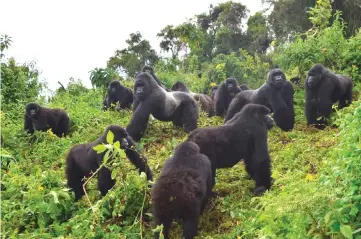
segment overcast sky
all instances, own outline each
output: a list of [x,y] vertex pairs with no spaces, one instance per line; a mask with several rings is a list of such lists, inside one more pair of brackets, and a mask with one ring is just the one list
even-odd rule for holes
[[[178,25],[197,14],[208,11],[208,7],[224,1],[202,0],[184,0],[180,1],[162,0],[135,0],[127,1],[121,0],[83,1],[79,0],[75,1],[65,0],[58,1],[40,0],[0,0],[1,11],[0,16],[0,35],[6,34],[12,37],[13,42],[11,46],[5,53],[6,58],[13,57],[20,63],[36,60],[38,68],[42,71],[41,80],[46,79],[50,88],[54,90],[59,87],[57,81],[61,82],[66,86],[70,77],[80,78],[86,86],[90,87],[89,71],[97,67],[106,67],[106,62],[114,53],[116,49],[126,48],[125,40],[128,39],[130,33],[139,31],[144,38],[150,41],[153,48],[160,53],[159,42],[156,35],[167,24]],[[246,5],[252,14],[262,9],[261,0],[240,0],[242,4]]]

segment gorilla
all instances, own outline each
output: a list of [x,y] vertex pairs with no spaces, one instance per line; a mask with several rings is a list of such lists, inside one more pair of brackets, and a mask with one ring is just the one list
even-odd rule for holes
[[207,155],[212,165],[212,187],[215,183],[216,168],[227,168],[232,167],[242,159],[244,159],[246,170],[251,177],[256,182],[256,186],[253,192],[256,195],[260,195],[271,187],[271,165],[267,142],[268,132],[272,119],[267,115],[271,112],[266,106],[249,103],[229,121],[223,125],[215,127],[198,128],[191,133],[187,140],[194,142],[200,147],[200,152]]
[[241,90],[237,85],[237,81],[233,78],[228,78],[224,82],[220,84],[217,91],[216,90],[215,99],[216,116],[222,116],[226,113],[230,103],[235,95],[241,91]]
[[108,88],[107,96],[105,98],[103,102],[103,110],[110,108],[112,104],[116,104],[119,103],[119,108],[122,109],[130,109],[131,105],[133,102],[133,93],[131,89],[124,86],[117,80],[112,80],[109,85]]
[[292,78],[291,77],[290,82],[292,82],[294,84],[299,86],[300,84],[301,78],[297,76]]
[[156,75],[155,76],[154,70],[151,66],[147,65],[146,65],[142,68],[141,72],[148,72],[150,75],[151,73],[151,75],[157,83],[158,85],[164,89],[169,92],[169,89],[160,81]]
[[[124,149],[127,157],[131,162],[139,171],[139,173],[144,172],[147,176],[147,180],[152,180],[152,173],[147,163],[147,159],[141,156],[136,150],[136,144],[122,127],[115,125],[109,125],[104,131],[103,135],[93,142],[86,144],[81,144],[73,146],[69,151],[66,158],[66,168],[67,186],[74,191],[76,201],[80,199],[84,194],[82,179],[89,176],[99,168],[102,162],[105,152],[99,154],[92,148],[95,146],[101,144],[107,144],[106,137],[110,130],[114,135],[114,142],[119,141],[122,149]],[[111,177],[111,170],[104,166],[98,171],[98,188],[102,196],[105,196],[110,189],[115,185],[115,181]],[[108,161],[112,159],[111,157]]]
[[196,93],[191,92],[186,86],[183,82],[178,81],[173,85],[171,89],[174,91],[179,91],[183,92],[188,93],[198,102],[199,102],[201,107],[200,108],[207,113],[208,117],[210,117],[214,115],[215,111],[215,107],[214,102],[211,97],[208,96],[204,94]]
[[[338,108],[341,109],[352,104],[353,82],[348,76],[337,74],[335,74],[320,64],[316,64],[309,70],[305,85],[305,114],[307,121],[307,125],[312,125],[320,129],[326,128],[326,119],[329,118],[332,110],[332,105],[338,101]],[[319,120],[316,120],[319,116],[323,117]]]
[[34,129],[46,132],[49,128],[52,129],[52,132],[59,137],[65,136],[69,134],[70,123],[70,119],[67,112],[61,109],[53,109],[42,107],[38,104],[33,102],[26,105],[26,109],[24,123],[24,129],[27,133],[34,134]]
[[250,90],[248,86],[246,84],[241,84],[239,87],[242,91],[246,90]]
[[218,89],[218,86],[213,86],[211,89],[211,96],[212,100],[214,100],[216,93]]
[[273,118],[275,121],[277,126],[281,128],[284,131],[289,131],[293,129],[294,125],[294,111],[293,100],[294,90],[292,85],[286,78],[283,72],[279,69],[272,69],[268,74],[268,80],[259,88],[255,90],[249,90],[243,91],[237,95],[232,101],[229,107],[225,119],[225,123],[229,120],[247,104],[250,103],[260,104],[265,106],[269,108],[273,114]]
[[182,92],[168,92],[161,88],[150,74],[146,72],[138,74],[135,80],[134,91],[135,100],[136,98],[139,102],[134,111],[130,122],[126,129],[130,136],[136,141],[140,140],[147,126],[148,120],[150,115],[161,121],[172,121],[175,126],[183,126],[186,133],[188,133],[197,128],[197,122],[199,115],[199,111],[197,103],[189,94]]
[[[163,224],[163,233],[165,239],[169,239],[169,233],[173,219],[183,219],[183,237],[187,239],[193,238],[197,235],[198,227],[198,219],[205,207],[207,201],[210,196],[212,189],[212,177],[211,164],[207,156],[200,153],[200,148],[194,143],[189,141],[181,143],[175,148],[173,157],[167,160],[157,181],[153,187],[151,192],[152,198],[152,212],[156,226]],[[159,239],[159,232],[155,234],[155,238]]]

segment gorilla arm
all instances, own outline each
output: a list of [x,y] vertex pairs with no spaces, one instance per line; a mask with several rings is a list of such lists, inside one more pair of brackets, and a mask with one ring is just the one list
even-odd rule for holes
[[25,117],[24,122],[24,131],[25,129],[28,133],[33,134],[34,132],[33,124],[31,118],[29,117],[25,114],[24,119]]
[[141,138],[147,126],[148,120],[151,113],[151,109],[149,105],[142,102],[141,102],[133,113],[132,118],[126,129],[128,133],[135,141],[139,141]]

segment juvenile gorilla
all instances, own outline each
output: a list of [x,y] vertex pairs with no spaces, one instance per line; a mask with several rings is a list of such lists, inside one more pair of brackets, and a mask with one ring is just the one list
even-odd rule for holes
[[[305,114],[307,121],[307,125],[313,125],[322,130],[326,124],[326,119],[329,118],[332,110],[332,105],[338,101],[338,108],[341,109],[352,104],[353,81],[348,76],[336,74],[330,71],[320,64],[316,64],[309,70],[305,85],[305,93],[306,97],[305,108]],[[319,116],[324,118],[317,120]]]
[[[68,187],[74,191],[76,200],[79,200],[84,194],[82,179],[85,177],[89,177],[93,173],[100,167],[105,153],[98,154],[93,148],[95,146],[103,143],[106,144],[106,136],[109,130],[114,134],[114,142],[119,141],[122,149],[124,149],[128,158],[131,162],[140,171],[138,173],[145,172],[148,180],[152,180],[152,173],[147,164],[147,158],[142,158],[136,150],[136,144],[122,127],[115,125],[111,125],[107,127],[102,136],[95,141],[87,144],[81,144],[73,146],[68,152],[66,160],[66,174]],[[115,182],[111,177],[111,172],[109,168],[103,166],[98,173],[98,188],[103,196],[114,186]]]
[[292,82],[294,84],[299,86],[300,84],[301,78],[297,76],[292,78],[291,77],[290,82]]
[[[206,155],[200,153],[199,147],[194,142],[183,142],[175,148],[174,156],[166,161],[159,177],[152,189],[152,212],[156,226],[163,224],[163,233],[165,239],[169,239],[169,233],[173,219],[183,219],[183,237],[186,239],[194,238],[197,234],[198,228],[198,220],[204,209],[211,192],[212,186],[212,177],[211,164]],[[155,238],[159,239],[159,233],[155,233]]]
[[197,103],[189,94],[182,92],[167,92],[157,84],[153,77],[148,73],[141,73],[136,76],[134,90],[135,97],[139,102],[139,103],[136,109],[133,113],[132,118],[127,128],[127,132],[131,135],[134,140],[139,141],[141,138],[147,126],[148,120],[151,114],[157,119],[161,121],[172,121],[175,126],[183,126],[186,133],[188,133],[197,128],[197,122],[199,115],[199,111]]
[[218,86],[213,86],[211,89],[211,96],[212,100],[215,100],[215,96],[218,89]]
[[190,91],[183,82],[178,81],[173,85],[171,89],[174,91],[179,91],[187,93],[191,95],[196,101],[200,103],[200,109],[206,112],[208,116],[209,117],[213,116],[215,112],[215,104],[211,97],[208,96],[204,94],[196,93]]
[[286,80],[284,73],[279,69],[272,69],[268,74],[268,81],[259,88],[255,90],[249,90],[243,91],[237,95],[232,101],[228,109],[227,114],[225,118],[225,123],[229,120],[238,112],[243,108],[245,104],[249,103],[253,103],[263,105],[269,108],[273,114],[273,118],[275,121],[277,126],[281,128],[284,131],[289,131],[293,129],[294,125],[294,111],[293,100],[294,90],[292,84]]
[[237,85],[237,81],[233,78],[229,78],[219,85],[217,92],[216,90],[215,100],[216,116],[222,116],[226,113],[230,103],[236,94],[240,92],[241,90]]
[[107,95],[104,100],[103,103],[103,110],[106,110],[111,107],[112,104],[116,104],[119,103],[119,108],[122,109],[130,109],[131,105],[133,102],[133,94],[132,90],[124,86],[117,80],[114,80],[109,83]]
[[267,107],[260,105],[249,103],[229,121],[225,124],[217,127],[209,127],[196,129],[189,135],[188,140],[196,143],[200,148],[200,152],[207,155],[212,165],[212,187],[215,183],[216,168],[227,168],[232,167],[242,159],[244,159],[246,170],[251,177],[256,182],[256,186],[253,192],[256,195],[260,195],[266,190],[270,189],[271,185],[271,164],[268,150],[267,137],[268,129],[270,125],[271,118],[267,114],[271,113]]
[[59,137],[65,136],[69,134],[70,120],[69,116],[68,116],[67,112],[61,109],[53,109],[42,107],[36,103],[28,103],[26,106],[26,110],[24,118],[24,130],[31,134],[35,133],[34,132],[34,128],[40,131],[47,131],[50,127],[53,133]]
[[239,87],[242,91],[246,90],[250,90],[248,86],[246,84],[241,84]]

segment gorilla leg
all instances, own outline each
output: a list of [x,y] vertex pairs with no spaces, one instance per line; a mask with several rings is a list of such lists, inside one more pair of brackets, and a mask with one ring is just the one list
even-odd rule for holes
[[184,127],[185,132],[188,133],[197,128],[198,113],[199,115],[198,106],[192,101],[188,102],[186,102],[183,109],[181,118],[182,124]]
[[313,125],[316,124],[317,114],[317,108],[315,107],[315,103],[311,102],[306,102],[305,107],[305,115],[307,120],[307,124],[309,125]]
[[[155,218],[155,222],[156,226],[163,224],[163,231],[164,239],[169,239],[169,233],[171,226],[173,220],[171,219],[165,219]],[[159,231],[158,233],[157,231],[155,234],[155,239],[159,239],[160,235]]]
[[352,103],[352,87],[348,88],[346,93],[345,93],[344,97],[341,98],[338,105],[338,109],[341,109],[348,106]]
[[197,235],[198,229],[198,222],[197,218],[199,217],[195,217],[189,220],[185,220],[184,223],[183,230],[183,234],[185,239],[192,239]]
[[67,159],[66,164],[67,185],[70,188],[74,191],[75,195],[75,200],[77,201],[86,193],[84,193],[82,180],[85,175],[83,173],[78,166],[74,163],[73,158],[72,159],[71,157]]
[[110,189],[115,185],[115,179],[114,181],[111,177],[111,173],[110,169],[104,166],[99,170],[98,175],[98,188],[101,193],[102,196],[105,196]]

